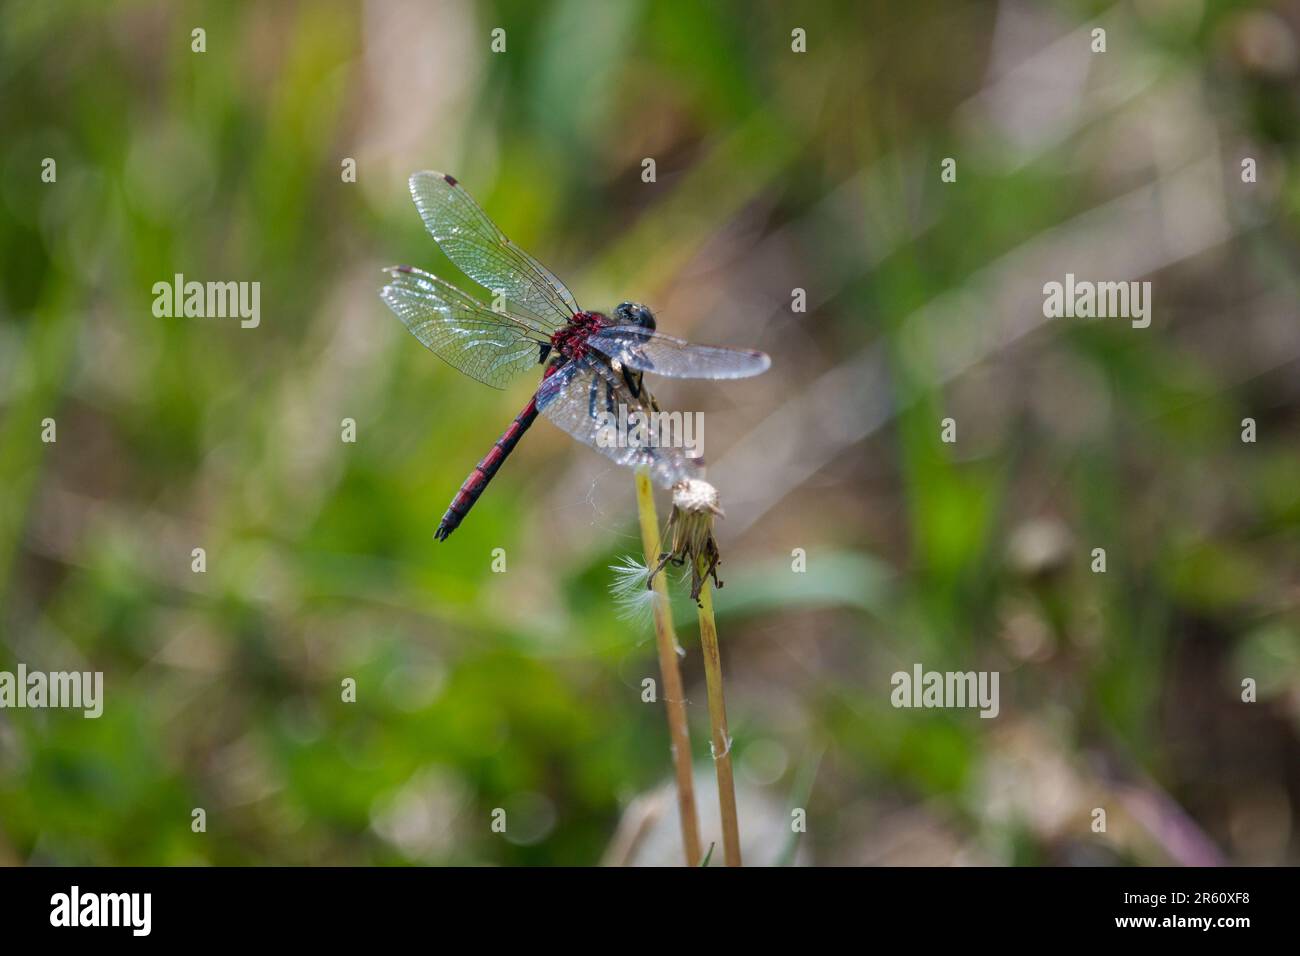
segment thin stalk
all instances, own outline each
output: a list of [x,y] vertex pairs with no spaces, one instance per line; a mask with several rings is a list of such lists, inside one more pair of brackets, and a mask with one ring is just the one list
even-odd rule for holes
[[[686,866],[697,867],[701,860],[701,844],[693,783],[691,754],[683,684],[678,662],[677,645],[664,574],[655,575],[653,585],[656,595],[653,612],[663,690],[675,770],[679,815]],[[640,528],[647,567],[653,568],[658,564],[661,551],[658,521],[650,479],[644,471],[638,470],[635,477]]]
[[727,724],[719,644],[712,602],[712,589],[709,581],[705,580],[700,590],[697,611],[706,681],[712,736],[712,746],[717,778],[725,865],[738,867],[742,865],[733,770],[730,751],[731,741]]

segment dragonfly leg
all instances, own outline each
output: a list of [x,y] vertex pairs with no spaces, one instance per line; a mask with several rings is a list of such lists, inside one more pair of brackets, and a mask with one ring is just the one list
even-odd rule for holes
[[652,411],[657,412],[661,411],[659,404],[652,394],[644,386],[643,373],[631,370],[625,365],[621,367],[621,372],[624,382],[633,396],[642,400]]
[[596,407],[600,377],[593,374],[589,392],[589,403],[588,414],[592,419],[596,418]]
[[642,391],[642,374],[638,372],[634,371],[624,365],[620,366],[623,379],[633,397],[640,398]]

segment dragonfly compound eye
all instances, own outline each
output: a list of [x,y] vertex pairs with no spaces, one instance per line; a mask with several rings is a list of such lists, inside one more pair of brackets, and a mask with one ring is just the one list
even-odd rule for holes
[[656,330],[656,320],[650,309],[638,303],[624,302],[615,308],[615,314],[623,323],[634,324],[650,330]]

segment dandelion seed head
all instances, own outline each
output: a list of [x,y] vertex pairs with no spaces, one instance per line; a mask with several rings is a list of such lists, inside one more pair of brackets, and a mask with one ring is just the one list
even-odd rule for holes
[[675,507],[687,512],[698,513],[706,511],[718,516],[722,516],[718,493],[715,487],[702,479],[686,479],[673,486],[673,502]]

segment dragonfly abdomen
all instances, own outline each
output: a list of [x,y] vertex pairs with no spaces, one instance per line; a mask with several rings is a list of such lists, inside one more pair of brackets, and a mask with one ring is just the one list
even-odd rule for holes
[[534,422],[538,413],[534,396],[465,480],[443,516],[435,535],[438,540],[445,540],[458,526],[482,494],[491,480],[527,430]]

